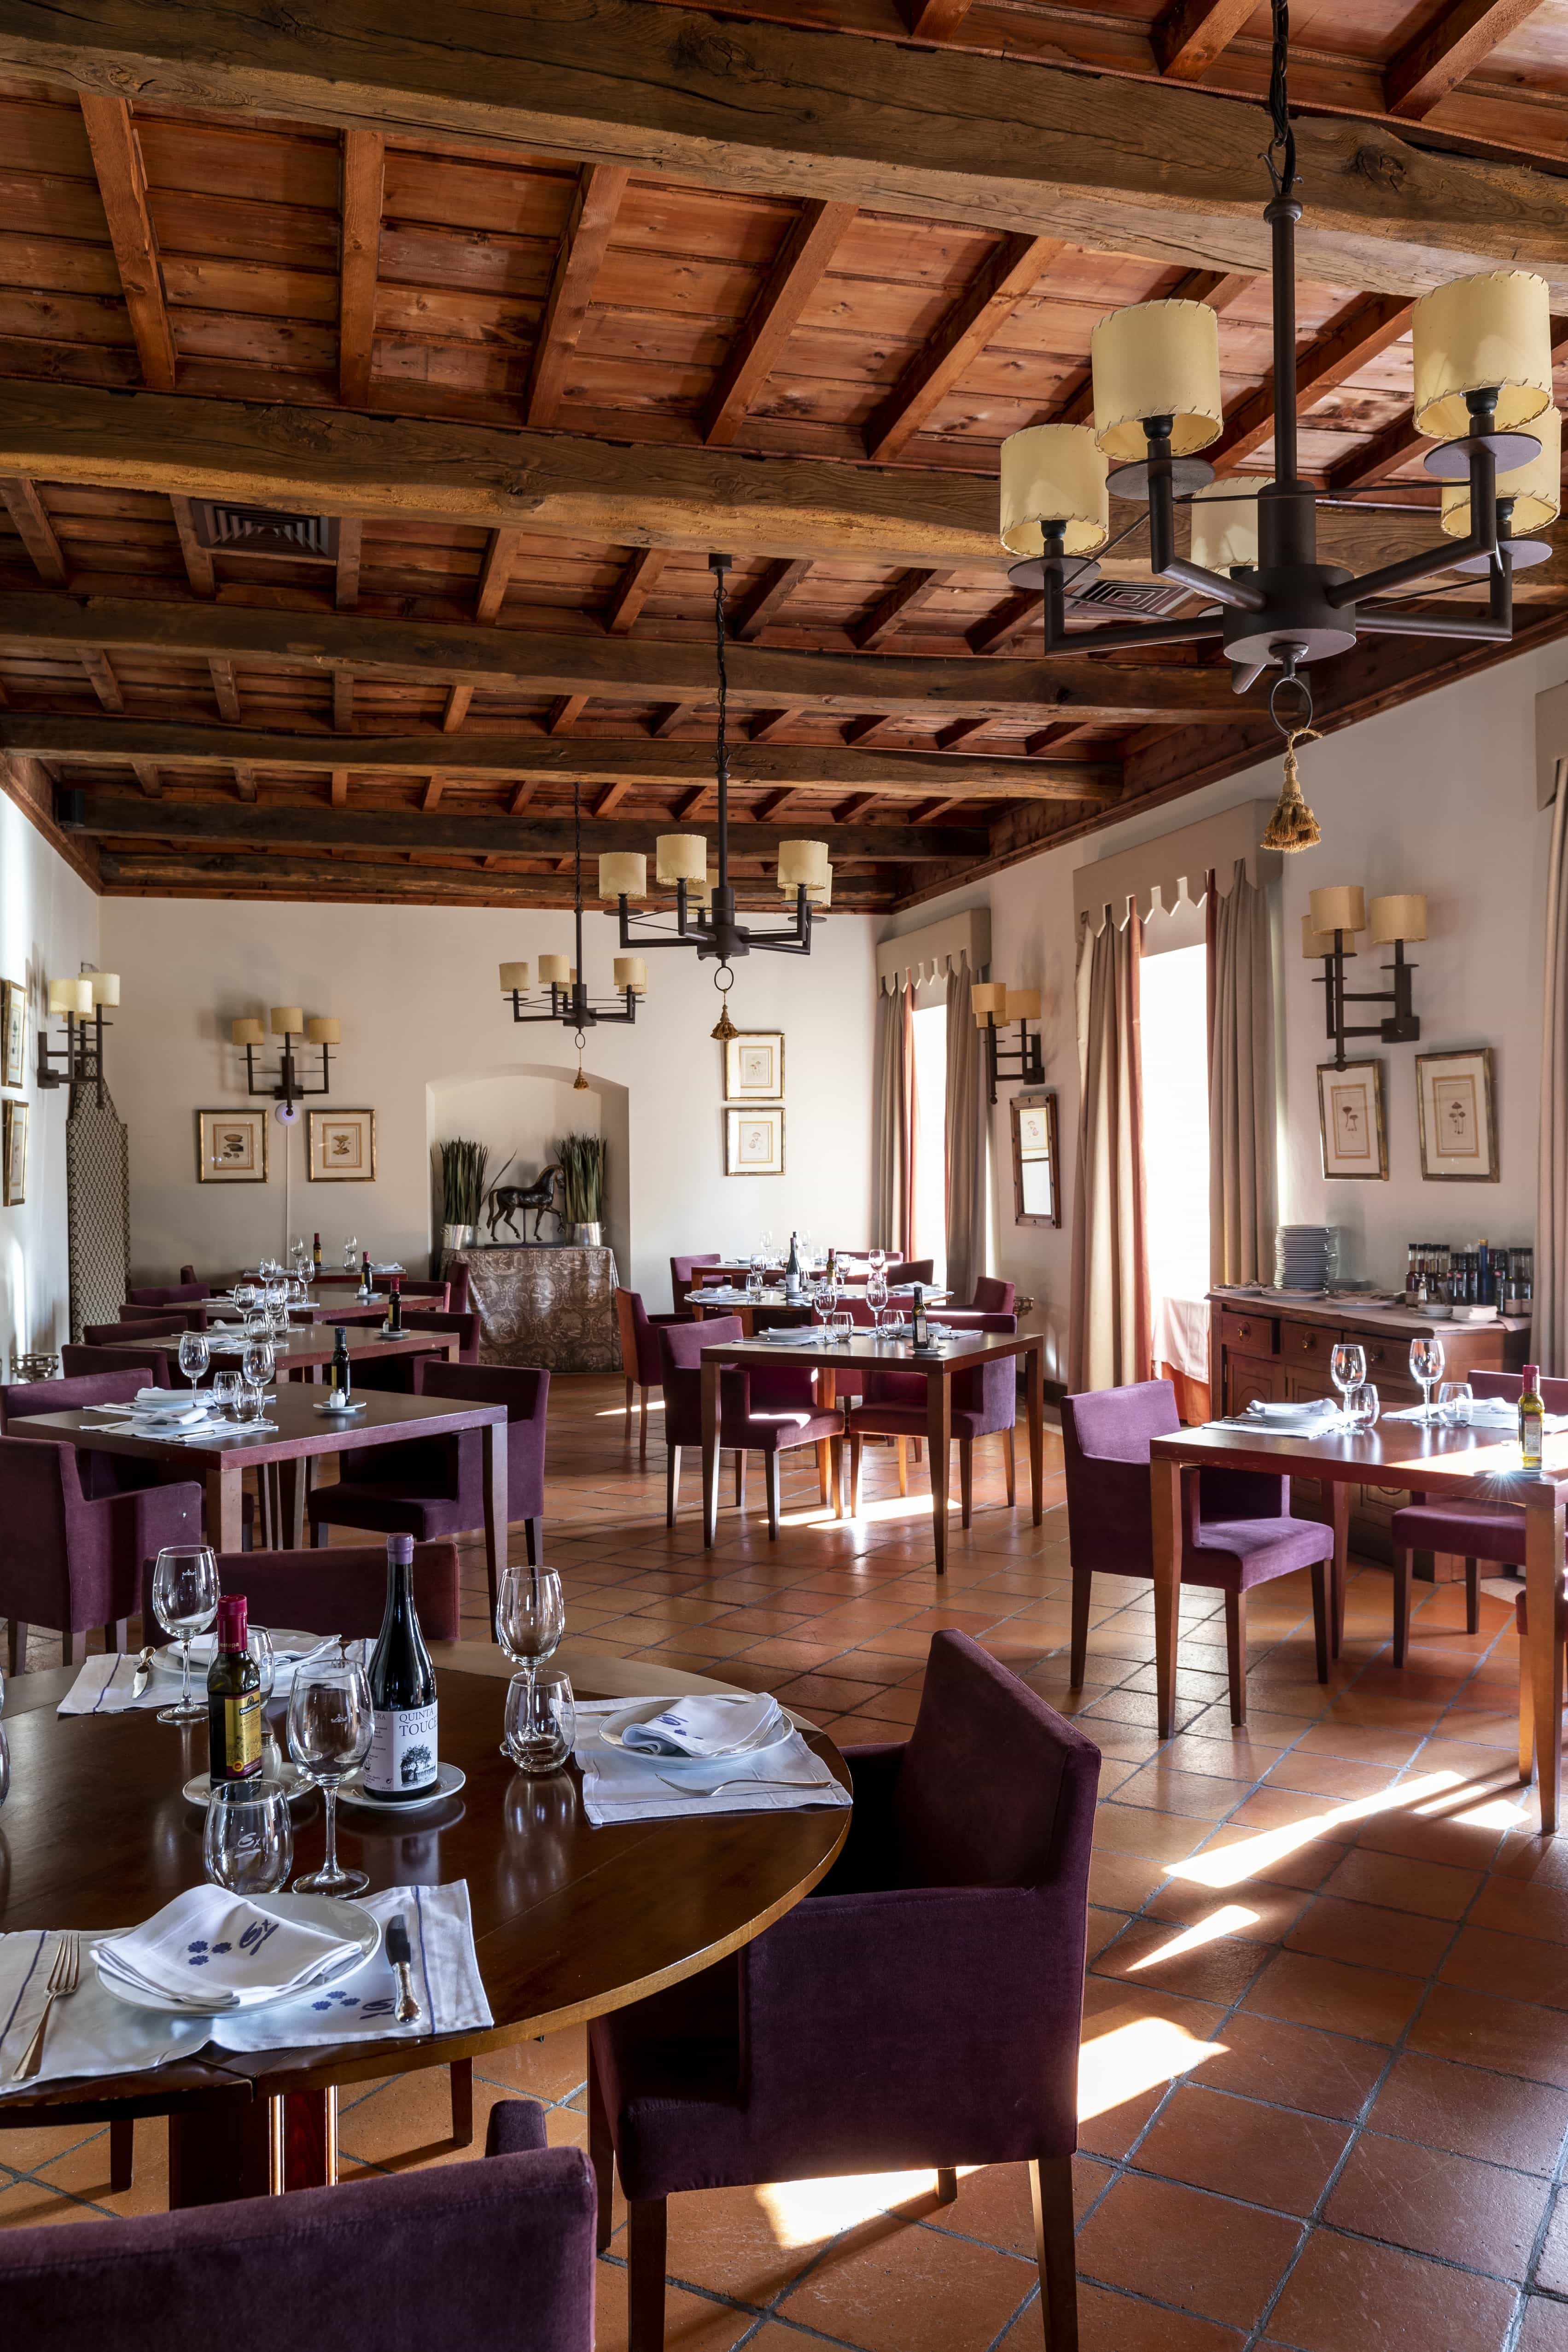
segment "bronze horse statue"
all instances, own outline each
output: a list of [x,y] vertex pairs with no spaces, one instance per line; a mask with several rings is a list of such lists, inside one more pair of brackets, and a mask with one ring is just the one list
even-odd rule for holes
[[526,1234],[519,1237],[512,1220],[521,1211],[526,1227],[528,1211],[535,1212],[533,1241],[538,1242],[542,1216],[548,1213],[555,1216],[559,1224],[564,1222],[561,1211],[555,1207],[555,1186],[560,1179],[564,1193],[564,1173],[558,1163],[550,1163],[542,1170],[531,1185],[526,1186],[493,1186],[486,1195],[488,1232],[492,1244],[497,1240],[497,1224],[506,1224],[515,1241],[526,1240]]

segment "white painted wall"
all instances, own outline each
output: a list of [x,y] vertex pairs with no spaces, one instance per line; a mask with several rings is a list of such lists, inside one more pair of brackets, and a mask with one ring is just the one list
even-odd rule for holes
[[[495,1131],[479,1135],[503,1158],[533,1122],[536,1141],[554,1120],[538,1092],[503,1098],[519,1081],[572,1077],[577,1057],[563,1028],[514,1025],[497,978],[501,960],[570,950],[570,917],[563,913],[110,898],[102,901],[103,964],[121,971],[123,1003],[112,1066],[116,1098],[131,1127],[132,1257],[141,1275],[154,1280],[190,1259],[201,1269],[225,1270],[319,1227],[329,1257],[346,1231],[413,1265],[430,1247],[432,1197],[427,1147],[483,1101],[494,1105]],[[870,1230],[869,1108],[874,991],[873,926],[866,918],[835,914],[818,934],[810,959],[756,954],[741,965],[730,1005],[737,1026],[786,1032],[786,1174],[778,1180],[723,1176],[722,1050],[708,1035],[719,1011],[711,970],[686,950],[650,955],[651,995],[635,1025],[591,1032],[585,1059],[608,1135],[624,1119],[623,1169],[612,1169],[611,1222],[630,1258],[631,1279],[655,1307],[665,1307],[671,1253],[747,1246],[763,1224],[862,1240]],[[307,1183],[303,1119],[290,1139],[275,1126],[271,1180],[265,1188],[197,1185],[193,1118],[197,1108],[232,1108],[242,1097],[243,1063],[227,1044],[229,1020],[286,1001],[342,1020],[344,1043],[334,1057],[333,1103],[377,1109],[380,1172],[373,1187]],[[586,971],[608,981],[614,940],[611,919],[594,914],[586,919]]]
[[41,1094],[35,1083],[37,1025],[47,1003],[47,980],[77,973],[82,962],[99,963],[99,900],[10,799],[0,795],[0,978],[26,982],[29,994],[26,1084],[9,1097],[30,1106],[26,1203],[0,1210],[0,1378],[8,1379],[12,1350],[58,1348],[69,1338],[65,1139],[68,1094],[61,1088]]
[[[1344,1271],[1391,1282],[1402,1278],[1408,1239],[1529,1243],[1533,1234],[1545,861],[1551,818],[1535,808],[1533,697],[1568,677],[1568,655],[1561,646],[1526,655],[1303,749],[1302,788],[1323,829],[1321,845],[1286,858],[1279,898],[1284,1082],[1281,1108],[1281,1220],[1331,1223],[1342,1229]],[[991,906],[994,977],[1042,989],[1045,1082],[1057,1089],[1064,1179],[1061,1230],[1013,1224],[1008,1087],[994,1115],[998,1218],[992,1265],[1038,1298],[1052,1336],[1048,1375],[1065,1377],[1078,1083],[1074,1024],[1072,871],[1251,797],[1275,797],[1281,775],[1277,761],[906,913],[894,928],[911,930],[972,904]],[[1390,1131],[1387,1182],[1325,1181],[1319,1150],[1316,1066],[1325,1057],[1322,995],[1300,953],[1300,919],[1315,887],[1360,881],[1368,894],[1422,890],[1428,897],[1430,938],[1415,951],[1421,1045],[1390,1047],[1366,1041],[1384,1062]],[[1421,1180],[1413,1064],[1416,1052],[1484,1044],[1497,1050],[1500,1182],[1484,1187]],[[1375,956],[1364,950],[1353,985],[1375,985]],[[1149,961],[1145,986],[1157,985],[1158,961]]]

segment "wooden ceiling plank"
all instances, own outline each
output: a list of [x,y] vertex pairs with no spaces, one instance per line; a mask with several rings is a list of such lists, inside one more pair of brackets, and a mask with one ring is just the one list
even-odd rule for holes
[[948,40],[959,28],[973,5],[973,0],[898,0],[899,11],[912,37],[938,42]]
[[476,604],[476,620],[485,625],[496,624],[505,600],[521,535],[517,530],[502,528],[492,531],[481,568]]
[[343,133],[340,176],[339,348],[339,399],[344,405],[362,409],[370,406],[374,351],[377,287],[384,197],[384,138],[381,132],[367,129],[348,129]]
[[1490,55],[1535,14],[1542,0],[1458,0],[1392,58],[1385,76],[1385,101],[1389,113],[1411,121],[1421,121],[1460,83],[1480,68]]
[[546,732],[551,735],[568,734],[571,732],[588,700],[585,695],[571,695],[559,698],[553,702],[546,720]]
[[150,799],[156,800],[162,797],[162,786],[155,765],[147,761],[132,762],[135,775],[144,796]]
[[[1297,413],[1305,413],[1399,339],[1407,331],[1413,305],[1396,297],[1373,296],[1356,299],[1331,321],[1323,333],[1301,348],[1297,354]],[[1260,385],[1230,411],[1219,438],[1205,455],[1220,471],[1229,470],[1273,436],[1274,425],[1274,380],[1271,373]]]
[[329,803],[333,809],[346,809],[348,803],[350,780],[349,772],[344,769],[336,769],[330,772]]
[[125,710],[124,699],[110,663],[101,652],[87,650],[79,655],[80,663],[101,707],[114,715],[123,715]]
[[232,662],[219,657],[211,657],[208,666],[214,697],[220,719],[226,724],[235,726],[242,724],[242,713],[238,695],[236,675]]
[[608,635],[624,635],[630,634],[668,561],[668,550],[645,548],[638,550],[621,575],[604,614],[603,625]]
[[710,447],[727,446],[734,441],[748,410],[777,364],[807,302],[828,268],[834,251],[855,215],[856,207],[850,204],[808,201],[785,236],[764,285],[744,320],[711,391],[701,419],[702,437]]
[[83,91],[79,103],[144,383],[151,390],[165,394],[175,391],[176,361],[163,279],[148,200],[146,177],[139,136],[126,99]]
[[1063,248],[1059,239],[1009,236],[1000,244],[906,369],[891,393],[873,414],[865,432],[866,455],[874,462],[889,462],[898,457],[1028,295]]
[[0,495],[38,575],[50,586],[62,587],[68,584],[68,571],[63,552],[35,482],[26,476],[0,481]]
[[467,717],[474,689],[469,685],[457,684],[450,688],[443,713],[442,732],[455,733],[464,726]]
[[1155,23],[1151,40],[1159,69],[1166,79],[1184,82],[1197,82],[1246,25],[1256,10],[1256,0],[1173,0]]
[[730,629],[733,636],[744,643],[755,638],[776,619],[779,609],[810,571],[810,560],[793,560],[772,563],[749,594],[742,596],[730,609]]
[[527,806],[537,790],[537,781],[529,780],[519,784],[512,795],[508,806],[507,815],[514,818],[519,815]]
[[335,671],[332,679],[332,723],[334,730],[341,735],[351,732],[354,726],[354,679],[351,672]]
[[970,738],[984,730],[989,723],[986,719],[968,719],[956,721],[938,731],[935,740],[938,749],[945,751],[957,749]]
[[361,518],[355,516],[342,519],[339,524],[338,551],[334,579],[334,602],[337,612],[352,612],[359,604],[363,525]]
[[190,499],[174,493],[169,499],[189,587],[194,596],[212,599],[216,593],[216,580],[211,552],[199,542]]
[[906,572],[893,585],[861,621],[852,624],[849,634],[857,652],[872,651],[896,629],[904,618],[919,609],[936,593],[951,583],[951,573],[929,570]]
[[565,387],[565,376],[577,348],[631,173],[622,166],[587,163],[581,171],[559,247],[532,358],[523,405],[526,424],[534,428],[554,423]]
[[695,815],[697,810],[707,798],[712,788],[705,783],[696,786],[679,799],[674,813],[674,823],[685,824]]
[[836,825],[849,825],[856,824],[875,803],[880,796],[873,793],[854,795],[835,811],[833,821]]
[[[500,869],[493,856],[476,867],[268,856],[240,856],[187,850],[170,853],[107,851],[100,857],[100,878],[111,892],[145,891],[162,896],[182,893],[230,897],[244,894],[317,900],[341,895],[365,898],[570,908],[572,894],[554,876]],[[869,875],[837,877],[834,902],[873,909],[891,905],[893,893],[887,881]],[[769,908],[778,906],[777,891],[768,877],[736,877],[737,903],[744,908]]]

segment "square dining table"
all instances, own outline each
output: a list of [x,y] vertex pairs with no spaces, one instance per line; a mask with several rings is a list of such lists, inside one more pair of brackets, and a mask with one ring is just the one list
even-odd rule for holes
[[1360,1485],[1521,1506],[1526,1523],[1525,1601],[1531,1632],[1528,1652],[1542,1832],[1555,1832],[1560,1804],[1563,1678],[1565,1499],[1568,1496],[1568,1433],[1545,1438],[1542,1473],[1523,1472],[1518,1441],[1489,1426],[1449,1427],[1388,1417],[1369,1431],[1270,1433],[1223,1421],[1154,1438],[1150,1454],[1158,1735],[1166,1739],[1176,1733],[1176,1671],[1181,1574],[1184,1479],[1205,1466],[1316,1478],[1327,1488],[1334,1530],[1331,1646],[1337,1656],[1342,1629],[1351,1488]]
[[906,1340],[888,1340],[861,1328],[845,1337],[821,1329],[800,1343],[763,1338],[720,1343],[701,1351],[705,1545],[711,1549],[716,1538],[719,1459],[718,1425],[719,1371],[723,1366],[796,1364],[815,1368],[827,1375],[821,1396],[823,1405],[833,1403],[838,1372],[873,1369],[924,1373],[926,1381],[928,1441],[936,1573],[946,1572],[953,1376],[998,1357],[1024,1358],[1033,1524],[1040,1525],[1043,1514],[1043,1337],[1039,1331],[1003,1332],[956,1330],[940,1352],[917,1354]]
[[[460,1346],[460,1334],[437,1331],[405,1331],[396,1338],[387,1337],[372,1327],[349,1325],[346,1328],[350,1364],[391,1357],[437,1356],[455,1360]],[[273,1339],[275,1369],[282,1374],[309,1378],[330,1362],[335,1348],[335,1332],[324,1323],[293,1324],[286,1339]],[[244,1345],[237,1324],[230,1335],[222,1325],[208,1327],[212,1370],[240,1369]],[[162,1333],[152,1339],[129,1338],[99,1343],[107,1349],[142,1354],[163,1344],[172,1368],[178,1358],[179,1336]],[[233,1346],[221,1345],[225,1337],[233,1337]]]

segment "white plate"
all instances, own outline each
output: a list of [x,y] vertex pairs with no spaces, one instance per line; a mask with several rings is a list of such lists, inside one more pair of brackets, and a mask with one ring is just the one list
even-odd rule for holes
[[[287,1790],[289,1805],[301,1802],[314,1791],[316,1784],[312,1779],[288,1759],[283,1759],[279,1774],[275,1781],[256,1783],[257,1790],[266,1786],[280,1786]],[[183,1785],[182,1794],[188,1802],[204,1810],[210,1801],[210,1775],[203,1772]]]
[[382,1814],[391,1819],[413,1815],[447,1798],[457,1794],[465,1785],[465,1773],[452,1762],[439,1762],[436,1788],[417,1798],[392,1801],[366,1790],[356,1775],[340,1783],[339,1801],[362,1811]]
[[98,1970],[99,1980],[107,1991],[126,2004],[162,2014],[236,2014],[268,2008],[298,2000],[355,1970],[374,1955],[381,1944],[381,1923],[361,1905],[343,1898],[279,1892],[264,1898],[270,1906],[329,1933],[357,1936],[359,1947],[338,1967],[308,1987],[300,1987],[211,2012],[192,2011]]
[[627,1748],[623,1735],[633,1724],[651,1722],[671,1704],[667,1697],[641,1701],[604,1719],[599,1727],[601,1741],[642,1761],[659,1766],[687,1764],[707,1766],[766,1753],[787,1743],[794,1735],[795,1727],[787,1712],[780,1707],[778,1716],[743,1742],[719,1755],[707,1754],[699,1758],[678,1755],[664,1756],[644,1748]]

